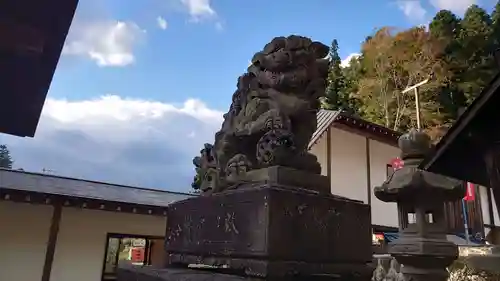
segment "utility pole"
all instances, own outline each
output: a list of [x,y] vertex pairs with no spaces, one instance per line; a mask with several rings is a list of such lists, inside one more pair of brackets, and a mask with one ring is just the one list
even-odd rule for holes
[[429,82],[430,78],[428,78],[414,85],[408,87],[402,91],[402,94],[404,94],[412,90],[414,90],[415,97],[416,117],[417,125],[417,129],[420,130],[421,129],[421,125],[420,106],[419,91],[419,87]]

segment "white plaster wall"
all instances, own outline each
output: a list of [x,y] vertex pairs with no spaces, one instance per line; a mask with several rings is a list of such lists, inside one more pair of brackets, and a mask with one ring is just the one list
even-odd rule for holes
[[332,184],[331,182],[332,193],[349,198],[362,201],[368,204],[367,181],[366,152],[366,141],[365,137],[332,127],[330,131],[331,137],[331,165]]
[[398,212],[396,203],[387,203],[381,201],[374,196],[373,191],[375,186],[379,186],[387,179],[387,165],[391,160],[399,155],[399,148],[374,140],[370,140],[370,169],[371,191],[371,201],[372,223],[378,225],[397,227],[398,225]]
[[[483,186],[478,186],[478,190],[480,198],[481,207],[483,222],[486,224],[490,224],[491,218],[490,218],[488,202],[488,195],[489,189]],[[485,231],[486,235],[487,234],[486,232],[488,231]]]
[[16,280],[23,281],[39,281],[42,275],[48,237],[53,210],[53,206],[37,205],[33,205],[25,203],[17,203],[5,201],[0,201],[0,281]]
[[318,141],[316,144],[311,147],[310,152],[316,156],[321,166],[322,171],[321,174],[325,176],[327,175],[327,141],[326,134],[324,134]]
[[[483,186],[478,186],[478,192],[479,192],[481,208],[483,221],[484,224],[490,224],[491,220],[489,212],[488,195],[489,189]],[[488,235],[491,230],[489,227],[484,227],[484,233],[485,237]]]
[[[368,179],[367,175],[366,154],[366,137],[336,128],[330,128],[331,144],[331,154],[332,180],[331,185],[332,193],[338,195],[368,203],[367,183]],[[386,178],[386,166],[392,158],[397,157],[399,153],[398,148],[373,140],[369,140],[370,150],[370,167],[371,199],[372,223],[379,225],[398,227],[398,217],[396,203],[385,203],[377,199],[373,194],[373,188],[378,185],[382,184]],[[312,147],[310,151],[317,156],[322,168],[322,174],[327,176],[327,136],[325,133],[320,140]]]
[[496,226],[500,226],[500,220],[497,209],[496,201],[492,191],[490,189],[491,195],[493,208],[494,220]]
[[56,247],[51,277],[50,281],[99,281],[101,277],[107,233],[112,233],[146,235],[164,236],[166,227],[166,218],[154,216],[131,214],[72,208],[64,208],[62,214],[57,246]]
[[[496,226],[500,226],[500,219],[498,215],[497,209],[494,196],[491,190],[492,189],[487,188],[483,186],[479,186],[479,195],[480,197],[481,207],[483,219],[484,224],[490,224],[491,221],[489,212],[488,195],[488,191],[490,194],[492,199],[493,215],[494,223]],[[489,228],[485,228],[485,234],[489,233]]]

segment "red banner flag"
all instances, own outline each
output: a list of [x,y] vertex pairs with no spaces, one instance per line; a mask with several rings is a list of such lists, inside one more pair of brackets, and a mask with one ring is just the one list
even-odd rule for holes
[[404,161],[398,157],[391,160],[391,165],[394,171],[398,170],[404,167]]
[[466,193],[463,199],[463,200],[468,201],[474,201],[475,199],[475,191],[474,184],[467,182],[466,187]]

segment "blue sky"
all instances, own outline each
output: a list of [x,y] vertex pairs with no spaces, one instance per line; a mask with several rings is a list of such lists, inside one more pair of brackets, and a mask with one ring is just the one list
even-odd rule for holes
[[442,8],[449,9],[460,15],[471,4],[477,3],[489,9],[495,4],[493,0],[423,0],[419,1],[357,0],[346,1],[330,0],[277,0],[273,1],[207,0],[81,0],[50,90],[35,139],[25,139],[0,134],[0,143],[5,143],[10,147],[15,160],[15,167],[33,171],[48,171],[55,174],[179,191],[189,191],[191,179],[194,173],[191,161],[205,142],[212,142],[214,133],[220,126],[222,113],[227,110],[237,79],[246,69],[252,56],[274,37],[293,34],[304,35],[329,45],[333,38],[339,41],[342,59],[359,52],[360,42],[378,27],[389,26],[404,28],[419,24],[427,24],[437,10]]
[[[319,0],[308,1],[306,6],[303,1],[243,1],[225,0],[209,2],[213,14],[190,15],[189,7],[183,6],[181,1],[148,1],[110,0],[102,1],[81,1],[76,21],[99,17],[133,23],[146,32],[133,43],[132,51],[136,62],[125,67],[100,67],[91,61],[82,61],[81,57],[67,58],[61,62],[49,96],[56,98],[81,99],[100,95],[104,92],[117,92],[121,96],[153,99],[166,102],[181,102],[190,97],[199,98],[210,106],[223,110],[227,107],[237,77],[245,70],[252,55],[274,36],[293,34],[300,34],[328,44],[335,38],[339,39],[341,58],[359,51],[360,42],[376,28],[386,25],[406,27],[421,21],[425,22],[425,18],[408,18],[400,9],[401,3],[383,0],[366,1],[360,0],[345,1]],[[157,26],[157,17],[165,18],[168,26],[164,31]],[[82,85],[68,94],[68,87],[75,84]],[[102,17],[92,14],[96,8],[101,9]],[[204,3],[208,1],[191,1]]]

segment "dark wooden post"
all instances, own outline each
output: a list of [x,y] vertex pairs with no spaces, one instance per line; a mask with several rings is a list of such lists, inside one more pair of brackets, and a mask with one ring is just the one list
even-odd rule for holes
[[47,246],[41,281],[49,281],[50,279],[51,272],[57,241],[62,211],[62,206],[57,202],[54,206],[49,233],[48,241]]

